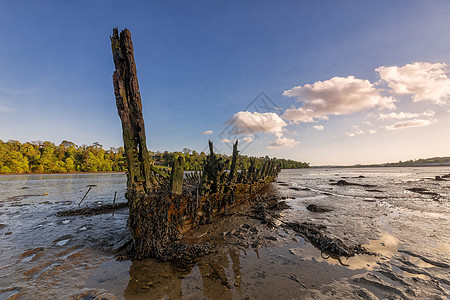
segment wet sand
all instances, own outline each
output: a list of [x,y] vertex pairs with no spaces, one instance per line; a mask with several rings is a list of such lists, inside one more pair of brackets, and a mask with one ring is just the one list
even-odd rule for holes
[[[0,274],[0,299],[59,299],[63,298],[150,299],[168,298],[201,299],[270,299],[279,298],[308,299],[448,299],[450,291],[450,228],[449,181],[436,181],[433,177],[450,173],[448,168],[394,168],[390,169],[338,169],[282,170],[277,183],[273,183],[265,192],[269,198],[283,199],[291,208],[279,211],[268,211],[274,222],[274,227],[268,226],[255,217],[255,201],[234,208],[211,224],[202,226],[184,239],[188,242],[213,242],[216,251],[199,259],[194,265],[182,267],[150,259],[139,261],[115,261],[115,252],[127,239],[126,221],[127,209],[118,210],[113,213],[89,216],[57,217],[56,211],[73,208],[77,200],[56,199],[51,195],[9,199],[0,198],[0,233],[2,237],[2,248]],[[282,225],[287,222],[306,222],[326,226],[322,233],[351,245],[360,244],[379,255],[358,255],[348,258],[334,256],[316,249],[306,238]],[[410,188],[421,188],[440,195],[439,199],[434,199],[432,195],[410,192]],[[306,209],[310,203],[329,210],[325,212],[313,212]],[[339,179],[359,185],[334,185]],[[86,205],[100,205],[93,200]],[[84,188],[78,187],[81,196]]]

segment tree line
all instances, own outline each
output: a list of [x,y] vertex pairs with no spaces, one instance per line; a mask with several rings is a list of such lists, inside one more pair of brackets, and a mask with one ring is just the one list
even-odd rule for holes
[[435,166],[446,165],[450,165],[450,157],[434,157],[432,158],[425,158],[427,159],[421,158],[415,160],[401,161],[400,161],[396,163],[390,163],[384,164],[384,166],[405,167],[426,166]]
[[[72,142],[66,140],[58,145],[48,141],[37,141],[22,143],[15,140],[10,140],[6,142],[0,141],[0,174],[13,173],[56,173],[79,172],[107,172],[112,171],[119,172],[123,172],[127,170],[125,155],[123,147],[112,147],[108,150],[103,149],[103,146],[97,142],[92,145],[86,145],[78,146]],[[207,155],[203,152],[199,153],[186,148],[179,152],[154,152],[150,151],[150,156],[154,164],[162,168],[170,167],[176,156],[181,155],[185,156],[185,170],[200,170],[203,162]],[[276,166],[282,169],[305,168],[309,167],[309,164],[288,159],[282,159],[272,158]],[[245,155],[239,155],[239,169],[247,169],[250,165],[250,157]],[[256,158],[256,167],[260,167],[270,158],[268,156]],[[218,154],[222,158],[231,160],[230,156]]]

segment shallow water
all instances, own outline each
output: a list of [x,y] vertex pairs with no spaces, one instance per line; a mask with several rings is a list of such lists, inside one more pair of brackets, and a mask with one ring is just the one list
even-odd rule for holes
[[[319,251],[301,237],[280,227],[273,229],[275,238],[270,247],[233,248],[201,258],[196,266],[182,270],[170,264],[152,260],[118,262],[114,258],[113,251],[126,235],[127,209],[90,217],[56,217],[56,211],[76,208],[90,185],[94,185],[82,203],[82,207],[111,203],[117,190],[117,202],[125,202],[126,177],[122,174],[32,175],[0,176],[0,230],[2,251],[0,255],[0,300],[10,297],[27,299],[31,296],[38,299],[100,295],[114,299],[202,298],[223,299],[236,299],[248,297],[262,299],[285,298],[357,298],[373,296],[380,298],[391,296],[416,299],[448,297],[450,284],[450,228],[449,181],[436,181],[433,177],[450,173],[450,168],[432,167],[428,168],[346,168],[283,170],[271,189],[293,208],[281,212],[280,221],[306,221],[327,226],[325,233],[331,237],[337,237],[350,244],[363,244],[379,256],[359,255],[348,259],[330,256]],[[316,213],[306,210],[306,206],[313,203],[332,210],[325,213]],[[424,188],[441,196],[437,197],[410,192],[409,188]],[[340,179],[373,187],[332,185]]]

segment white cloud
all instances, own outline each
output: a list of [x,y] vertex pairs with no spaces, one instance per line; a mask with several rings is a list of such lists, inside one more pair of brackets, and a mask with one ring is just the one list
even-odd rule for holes
[[237,133],[242,134],[251,134],[256,132],[275,133],[281,133],[283,129],[287,124],[281,117],[274,113],[269,112],[265,113],[251,112],[246,111],[242,111],[235,114],[231,119],[227,121],[227,124],[232,125],[237,129]]
[[250,143],[254,141],[254,137],[250,136],[251,137],[244,137],[242,140],[245,142]]
[[435,112],[431,110],[428,110],[422,113],[415,113],[403,112],[397,113],[393,112],[389,114],[381,114],[379,115],[379,119],[383,120],[392,119],[399,119],[397,120],[404,119],[410,119],[424,117],[431,117],[435,115]]
[[445,104],[450,98],[450,79],[447,74],[447,65],[443,63],[416,62],[401,67],[395,66],[382,66],[374,70],[379,73],[381,80],[386,81],[391,90],[392,93],[402,95],[411,94],[414,102],[426,100],[432,101],[438,104]]
[[[222,142],[226,144],[232,144],[236,141],[234,140],[235,141],[228,139],[224,138],[220,140],[222,141]],[[242,141],[249,143],[253,141],[254,141],[254,137],[245,137],[241,139],[244,140]]]
[[[277,114],[269,112],[265,113],[242,111],[233,115],[231,119],[227,121],[227,124],[233,126],[233,133],[237,135],[249,135],[240,139],[245,142],[249,143],[254,141],[254,136],[251,135],[258,132],[273,134],[277,137],[266,148],[270,149],[289,148],[298,144],[299,142],[293,139],[284,137],[282,132],[287,132],[285,128],[288,124]],[[226,139],[222,139],[223,142],[232,142]]]
[[317,130],[322,131],[324,130],[324,126],[320,125],[317,125],[312,127]]
[[388,130],[394,130],[413,127],[418,127],[427,126],[431,124],[432,124],[432,120],[420,119],[412,119],[414,120],[410,120],[402,121],[398,122],[392,125],[385,126],[385,129]]
[[350,137],[354,137],[358,135],[363,135],[366,133],[362,130],[359,129],[354,132],[347,132],[346,135]]
[[318,81],[313,84],[307,84],[303,86],[298,86],[283,92],[283,96],[295,97],[300,101],[304,103],[302,107],[296,108],[294,107],[286,110],[283,116],[286,119],[295,122],[312,122],[316,119],[328,119],[328,115],[345,115],[376,107],[383,109],[394,109],[395,105],[396,99],[392,97],[385,97],[380,95],[381,89],[377,89],[370,81],[356,78],[352,76],[346,77],[334,77],[325,81]]
[[371,134],[375,134],[377,131],[374,129],[369,129],[368,133],[369,132]]
[[266,148],[269,149],[290,148],[293,147],[299,144],[299,142],[293,139],[284,137],[278,137],[276,140],[271,142]]
[[207,130],[201,133],[203,135],[209,135],[214,133],[215,132],[211,130]]

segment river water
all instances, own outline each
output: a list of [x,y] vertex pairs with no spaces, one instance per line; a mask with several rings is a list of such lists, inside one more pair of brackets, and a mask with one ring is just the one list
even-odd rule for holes
[[[284,199],[291,208],[280,212],[278,225],[288,221],[307,222],[326,226],[325,234],[340,239],[347,244],[362,244],[378,256],[358,255],[349,259],[332,257],[317,250],[306,240],[281,226],[266,230],[268,243],[260,243],[246,248],[230,247],[202,258],[195,266],[181,269],[171,264],[148,259],[141,261],[116,261],[113,255],[127,237],[127,209],[93,216],[58,217],[55,212],[76,208],[87,191],[91,188],[80,207],[93,207],[112,202],[116,193],[116,202],[125,202],[126,178],[125,174],[6,175],[0,177],[0,299],[101,299],[182,299],[234,299],[247,298],[266,299],[305,298],[332,299],[336,298],[351,299],[401,298],[406,299],[448,299],[450,290],[450,178],[435,181],[435,177],[450,173],[450,167],[424,167],[419,168],[317,168],[294,170],[282,170],[276,183],[272,183],[269,193]],[[310,212],[306,208],[311,203],[331,210],[323,213]],[[340,180],[344,180],[354,185],[335,185]]]

